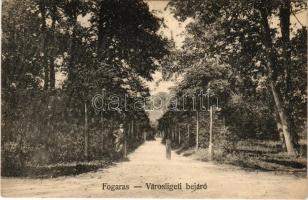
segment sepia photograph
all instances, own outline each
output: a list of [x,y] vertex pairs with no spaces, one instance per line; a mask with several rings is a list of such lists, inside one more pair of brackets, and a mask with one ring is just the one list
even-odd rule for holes
[[307,199],[307,37],[308,9],[306,0],[1,0],[1,198],[111,198],[196,199]]

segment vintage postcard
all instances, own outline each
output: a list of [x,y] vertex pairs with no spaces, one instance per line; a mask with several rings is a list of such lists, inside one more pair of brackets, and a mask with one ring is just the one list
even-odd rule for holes
[[1,197],[114,198],[162,198],[209,199],[213,198],[294,199],[307,199],[307,2],[303,0],[70,0],[1,0]]

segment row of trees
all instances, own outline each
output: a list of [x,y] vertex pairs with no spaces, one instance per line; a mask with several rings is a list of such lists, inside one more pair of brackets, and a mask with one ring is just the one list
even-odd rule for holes
[[129,141],[131,147],[140,143],[143,130],[150,129],[150,123],[147,115],[144,110],[114,111],[104,111],[95,110],[91,105],[91,98],[103,91],[105,96],[127,96],[128,101],[133,101],[135,97],[149,97],[149,91],[144,85],[144,80],[152,80],[152,73],[158,68],[158,60],[168,53],[165,39],[157,34],[162,21],[149,12],[148,5],[141,0],[125,0],[121,1],[107,0],[27,0],[23,1],[13,0],[5,0],[2,5],[2,124],[2,175],[22,173],[24,165],[39,165],[59,162],[101,158],[105,156],[110,156],[114,153],[113,138],[112,132],[122,123],[130,136]]
[[[221,108],[220,115],[221,122],[225,117],[225,123],[234,134],[243,137],[252,137],[259,133],[264,138],[274,137],[279,135],[286,150],[289,155],[298,155],[299,136],[305,132],[306,108],[306,94],[307,30],[297,20],[298,27],[291,23],[291,17],[305,10],[307,6],[305,1],[278,0],[264,1],[215,1],[193,0],[189,1],[173,0],[168,4],[176,17],[182,21],[191,17],[192,21],[187,27],[187,36],[182,49],[167,57],[164,70],[166,77],[176,74],[184,77],[180,84],[176,87],[174,93],[178,96],[185,94],[197,94],[201,91],[211,90],[219,99]],[[190,111],[186,117],[179,112],[172,114],[166,113],[161,122],[165,120],[172,120],[176,117],[188,118],[196,115]],[[279,25],[271,25],[276,21]]]

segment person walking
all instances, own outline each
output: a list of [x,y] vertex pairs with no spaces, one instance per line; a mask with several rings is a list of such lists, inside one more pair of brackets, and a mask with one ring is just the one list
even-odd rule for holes
[[119,128],[115,131],[113,135],[114,135],[115,139],[115,148],[116,152],[120,153],[121,151],[123,154],[123,158],[126,158],[127,156],[127,149],[126,144],[125,133],[123,124],[120,124]]
[[170,160],[171,160],[171,144],[170,133],[167,129],[166,131],[167,135],[166,136],[166,142],[165,140],[166,144],[166,158]]

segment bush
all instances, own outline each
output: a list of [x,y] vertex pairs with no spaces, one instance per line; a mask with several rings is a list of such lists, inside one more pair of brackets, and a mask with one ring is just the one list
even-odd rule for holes
[[[114,151],[113,132],[117,125],[112,117],[104,119],[104,131],[102,134],[102,126],[99,115],[90,110],[88,114],[88,159],[84,155],[85,147],[84,112],[82,105],[78,102],[74,102],[73,106],[69,107],[66,105],[68,100],[66,94],[49,93],[42,91],[30,92],[32,91],[23,90],[10,95],[10,99],[6,94],[4,99],[2,119],[2,135],[1,139],[2,145],[1,150],[2,158],[1,167],[3,176],[19,176],[27,174],[27,169],[42,166],[59,163],[102,159],[119,159],[122,155]],[[140,145],[142,140],[136,140],[136,138],[130,138],[128,151],[132,151]],[[11,103],[7,102],[12,99]]]

